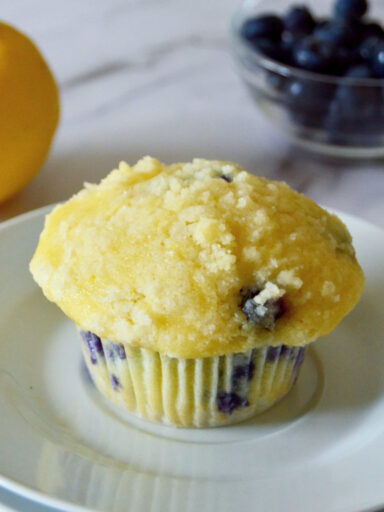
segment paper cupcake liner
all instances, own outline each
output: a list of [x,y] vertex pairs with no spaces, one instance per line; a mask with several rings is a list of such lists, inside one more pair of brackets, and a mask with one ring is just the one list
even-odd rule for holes
[[284,346],[256,348],[246,352],[207,358],[185,359],[170,357],[148,349],[131,347],[100,338],[87,331],[80,331],[84,358],[94,382],[101,393],[114,403],[140,418],[169,425],[184,427],[206,427],[226,425],[236,423],[267,409],[287,394],[297,378],[298,372],[304,358],[305,348]]

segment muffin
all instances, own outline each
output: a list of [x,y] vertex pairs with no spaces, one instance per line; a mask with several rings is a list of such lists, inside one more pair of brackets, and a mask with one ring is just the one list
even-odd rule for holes
[[97,388],[110,400],[135,415],[155,422],[186,427],[218,426],[238,422],[270,407],[287,393],[296,380],[308,344],[331,331],[355,305],[361,295],[364,279],[353,248],[350,234],[340,220],[285,184],[252,175],[233,163],[195,159],[191,162],[167,165],[147,156],[132,167],[122,163],[97,185],[89,184],[67,202],[56,207],[48,216],[29,269],[48,299],[56,303],[77,326],[86,363]]

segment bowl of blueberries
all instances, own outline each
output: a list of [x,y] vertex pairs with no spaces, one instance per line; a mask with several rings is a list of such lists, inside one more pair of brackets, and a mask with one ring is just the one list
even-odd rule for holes
[[234,57],[241,76],[255,102],[264,114],[289,137],[302,146],[325,154],[349,157],[375,157],[384,155],[384,29],[380,21],[384,18],[384,2],[373,3],[370,10],[367,0],[310,0],[304,5],[291,4],[285,0],[245,0],[232,18],[231,32]]

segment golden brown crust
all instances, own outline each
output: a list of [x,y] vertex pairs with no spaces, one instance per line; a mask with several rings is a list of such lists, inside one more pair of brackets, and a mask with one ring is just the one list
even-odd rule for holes
[[[358,301],[363,287],[363,274],[355,258],[350,235],[341,221],[283,183],[270,181],[250,174],[231,163],[195,159],[192,163],[167,166],[147,156],[132,167],[123,163],[98,185],[89,185],[65,204],[59,206],[49,215],[31,266],[31,271],[47,297],[54,302],[81,327],[102,337],[180,357],[208,357],[245,350],[260,345],[304,345],[331,331]],[[271,330],[250,322],[240,307],[241,290],[256,286],[260,289],[269,288],[264,294],[284,295],[285,311]]]

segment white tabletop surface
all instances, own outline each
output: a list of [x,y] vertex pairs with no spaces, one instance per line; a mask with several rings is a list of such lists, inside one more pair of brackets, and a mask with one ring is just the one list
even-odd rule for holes
[[[98,181],[122,159],[131,163],[148,153],[166,162],[190,159],[196,156],[236,161],[248,169],[274,179],[282,179],[320,203],[354,214],[384,227],[384,161],[352,162],[320,159],[297,150],[269,125],[255,108],[236,75],[228,49],[228,19],[239,0],[66,0],[62,2],[49,0],[1,2],[1,18],[29,34],[42,50],[60,84],[61,102],[61,118],[59,128],[49,157],[37,178],[17,196],[0,206],[0,221],[41,206],[65,199],[80,188],[84,181]],[[34,512],[43,508],[28,504],[0,489],[0,512],[2,503],[13,510]]]
[[60,125],[50,155],[38,177],[16,197],[0,207],[0,220],[66,198],[81,187],[83,181],[97,181],[122,159],[132,163],[147,153],[167,162],[190,159],[195,156],[233,160],[251,170],[273,178],[282,179],[320,203],[357,215],[384,227],[384,161],[360,162],[321,161],[315,156],[304,154],[292,146],[268,124],[254,106],[236,75],[228,49],[228,20],[239,0],[67,0],[63,2],[48,0],[2,2],[1,17],[29,34],[43,51],[60,85],[62,110]]

